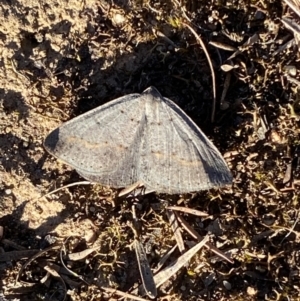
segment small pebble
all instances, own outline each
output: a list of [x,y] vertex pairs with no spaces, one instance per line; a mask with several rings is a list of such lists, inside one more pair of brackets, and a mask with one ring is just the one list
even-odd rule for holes
[[5,189],[5,193],[6,195],[10,195],[12,192],[12,190],[10,189]]
[[112,20],[114,24],[114,25],[119,26],[123,25],[125,23],[126,19],[124,16],[118,13],[114,15],[112,19]]
[[293,65],[288,65],[283,68],[285,72],[292,76],[296,76],[297,74],[297,70],[295,66]]
[[225,279],[223,282],[224,287],[228,290],[231,290],[232,286],[230,285],[232,284],[227,281]]

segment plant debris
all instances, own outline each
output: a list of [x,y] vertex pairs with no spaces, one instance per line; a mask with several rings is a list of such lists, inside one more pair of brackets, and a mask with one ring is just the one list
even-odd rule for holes
[[[232,187],[184,195],[134,194],[136,215],[140,226],[138,240],[157,287],[157,300],[298,300],[300,295],[299,230],[300,138],[299,48],[300,4],[298,0],[267,1],[140,1],[70,0],[67,5],[62,1],[15,0],[0,3],[1,83],[0,102],[0,300],[145,300],[150,298],[137,290],[142,283],[135,251],[132,247],[137,239],[132,230],[132,198],[124,196],[140,189],[139,184],[120,192],[100,185],[72,184],[83,180],[72,170],[48,155],[42,146],[46,135],[64,122],[122,95],[141,92],[152,85],[183,109],[220,150],[235,177]],[[167,216],[167,209],[177,221],[175,232],[180,236],[180,252]],[[204,237],[210,238],[193,256],[185,257]],[[175,265],[177,270],[158,279],[158,274]]]

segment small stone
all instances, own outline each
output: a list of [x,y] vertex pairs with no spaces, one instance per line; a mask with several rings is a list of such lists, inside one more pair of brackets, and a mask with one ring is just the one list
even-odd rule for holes
[[126,19],[124,16],[118,13],[117,13],[113,16],[112,21],[114,24],[114,25],[118,26],[122,26],[125,23]]
[[247,286],[247,294],[250,296],[255,296],[257,294],[257,290],[254,288],[249,286],[248,288]]
[[232,286],[231,283],[225,280],[223,282],[224,287],[228,290],[231,290]]
[[10,195],[12,192],[12,190],[10,189],[5,189],[5,193],[6,195]]
[[288,65],[284,67],[283,70],[291,76],[296,76],[297,74],[297,70],[295,66],[293,65]]

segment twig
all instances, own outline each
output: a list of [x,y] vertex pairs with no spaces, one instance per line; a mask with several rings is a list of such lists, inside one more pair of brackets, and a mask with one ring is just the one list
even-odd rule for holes
[[216,100],[216,80],[214,71],[212,63],[208,52],[203,41],[202,40],[197,34],[193,28],[187,24],[188,23],[183,22],[183,25],[187,27],[192,33],[203,49],[208,61],[212,76],[213,94],[213,100],[211,117],[211,121],[213,124],[215,116]]
[[171,210],[166,210],[167,214],[172,230],[174,234],[175,239],[177,243],[179,251],[180,251],[182,254],[185,249],[184,242],[181,234],[181,230],[179,226],[175,212]]
[[[182,216],[178,215],[177,218],[178,220],[181,224],[184,229],[194,238],[200,241],[202,240],[202,238],[198,233],[198,232],[193,229]],[[211,244],[207,242],[204,246],[209,250],[213,252],[221,258],[233,264],[234,263],[232,259],[223,252],[218,249]]]
[[[19,281],[20,277],[21,276],[23,272],[29,264],[39,257],[43,255],[49,251],[55,250],[60,248],[61,247],[57,244],[55,244],[45,249],[40,251],[32,256],[21,268],[16,278],[16,284]],[[22,251],[16,251],[19,252],[24,252]]]
[[92,183],[88,181],[79,181],[81,182],[77,182],[71,183],[61,187],[49,192],[46,194],[40,197],[40,198],[45,197],[47,197],[65,188],[67,188],[77,185],[92,185],[96,183]]
[[154,280],[152,272],[148,261],[146,253],[142,244],[140,240],[139,241],[138,221],[136,215],[135,209],[135,205],[132,205],[133,225],[132,229],[134,232],[135,239],[134,241],[134,245],[136,256],[143,285],[144,290],[148,296],[152,299],[156,298],[157,294],[157,289]]
[[208,217],[209,215],[207,213],[200,211],[196,209],[192,209],[187,207],[181,206],[169,206],[167,207],[166,208],[166,209],[178,211],[180,211],[184,213],[191,214],[197,216],[204,217]]
[[171,277],[184,266],[185,266],[188,261],[208,242],[209,238],[207,235],[204,239],[193,247],[183,254],[175,261],[163,270],[154,276],[155,284],[156,282],[156,287],[159,287],[161,285]]
[[285,236],[280,243],[281,245],[285,239],[292,233],[295,227],[299,221],[299,214],[298,212],[296,220],[294,224],[290,230]]
[[115,294],[122,297],[127,298],[128,298],[139,301],[148,301],[148,300],[134,295],[132,294],[127,293],[111,288],[109,288],[101,287],[101,289],[112,294]]
[[294,10],[295,13],[299,15],[297,16],[300,16],[300,12],[299,7],[296,6],[293,2],[289,0],[285,0],[286,4],[293,10]]

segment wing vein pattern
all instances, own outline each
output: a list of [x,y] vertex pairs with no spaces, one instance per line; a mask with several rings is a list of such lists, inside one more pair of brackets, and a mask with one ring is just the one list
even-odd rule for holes
[[154,87],[150,87],[141,94],[132,94],[121,97],[94,109],[67,122],[50,133],[45,140],[44,145],[49,153],[76,169],[79,174],[91,182],[97,182],[117,188],[126,187],[138,181],[143,182],[146,190],[153,190],[159,193],[177,194],[209,189],[232,183],[232,177],[226,163],[217,149],[190,118],[171,100],[162,96]]

